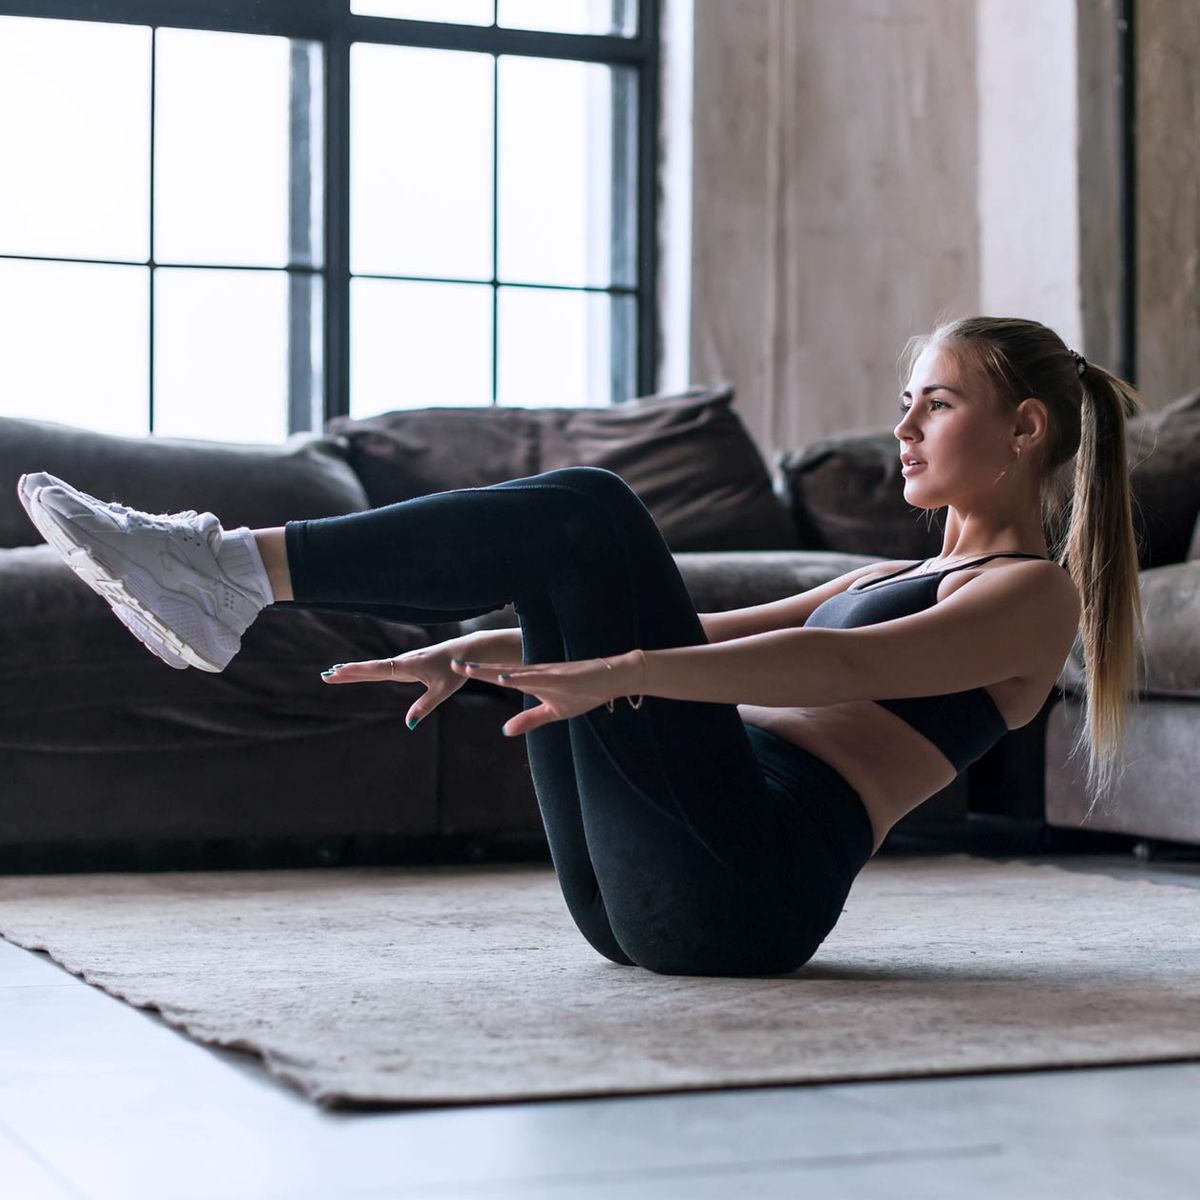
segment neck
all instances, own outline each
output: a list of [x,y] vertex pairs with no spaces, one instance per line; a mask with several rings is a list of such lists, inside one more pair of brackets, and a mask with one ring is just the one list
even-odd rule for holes
[[1017,552],[1049,557],[1038,504],[1027,499],[1019,504],[1015,503],[987,511],[967,511],[951,505],[947,508],[946,526],[939,561],[966,559],[999,552]]

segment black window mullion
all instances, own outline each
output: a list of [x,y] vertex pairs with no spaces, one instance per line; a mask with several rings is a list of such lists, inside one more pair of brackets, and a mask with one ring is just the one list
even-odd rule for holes
[[[312,174],[313,132],[311,119],[312,89],[310,48],[306,42],[294,38],[289,45],[288,264],[311,265],[312,245]],[[310,429],[317,414],[313,412],[313,387],[311,345],[314,295],[316,282],[312,274],[290,270],[287,275],[288,299],[288,434]]]
[[638,41],[642,54],[641,68],[638,73],[638,205],[636,225],[637,253],[637,393],[650,396],[655,390],[658,364],[657,231],[658,133],[659,115],[659,0],[640,0]]
[[326,187],[325,392],[325,420],[350,413],[350,280],[349,209],[350,131],[349,33],[344,20],[337,20],[331,30],[326,46],[325,144],[326,156]]
[[[636,249],[636,232],[625,218],[629,211],[629,196],[635,180],[630,178],[636,162],[636,141],[631,147],[628,117],[630,105],[637,101],[636,82],[624,69],[614,69],[612,76],[612,102],[610,208],[612,219],[610,231],[610,283],[627,283],[626,266],[630,260],[631,239]],[[622,402],[634,394],[635,381],[629,378],[630,332],[625,316],[627,305],[623,294],[611,291],[609,295],[610,327],[610,402]]]

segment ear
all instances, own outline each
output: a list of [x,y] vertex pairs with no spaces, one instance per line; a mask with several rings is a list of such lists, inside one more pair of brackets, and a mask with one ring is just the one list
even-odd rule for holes
[[1048,434],[1049,421],[1047,405],[1038,397],[1026,397],[1017,407],[1012,430],[1013,436],[1018,439],[1023,448],[1032,449],[1042,443]]

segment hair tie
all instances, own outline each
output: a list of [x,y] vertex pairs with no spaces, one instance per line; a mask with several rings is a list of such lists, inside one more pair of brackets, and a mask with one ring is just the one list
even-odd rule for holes
[[1069,349],[1068,352],[1076,362],[1078,375],[1082,377],[1087,367],[1087,361],[1084,357],[1073,349]]

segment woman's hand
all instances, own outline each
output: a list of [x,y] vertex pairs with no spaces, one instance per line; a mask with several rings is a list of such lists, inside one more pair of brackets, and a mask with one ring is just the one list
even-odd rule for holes
[[533,664],[482,663],[454,658],[450,667],[464,678],[478,678],[530,694],[541,702],[538,706],[524,711],[502,726],[505,736],[523,735],[543,725],[582,714],[620,695],[637,694],[632,680],[644,678],[644,656],[639,649],[628,654],[587,660]]
[[[321,675],[325,682],[338,684],[376,682],[422,682],[427,690],[410,706],[405,721],[411,731],[420,721],[465,684],[467,678],[451,668],[451,659],[458,657],[486,654],[490,637],[494,642],[498,635],[490,632],[486,634],[469,634],[390,658],[340,664]],[[507,646],[511,649],[514,636],[518,653],[520,649],[520,632],[508,634]]]

